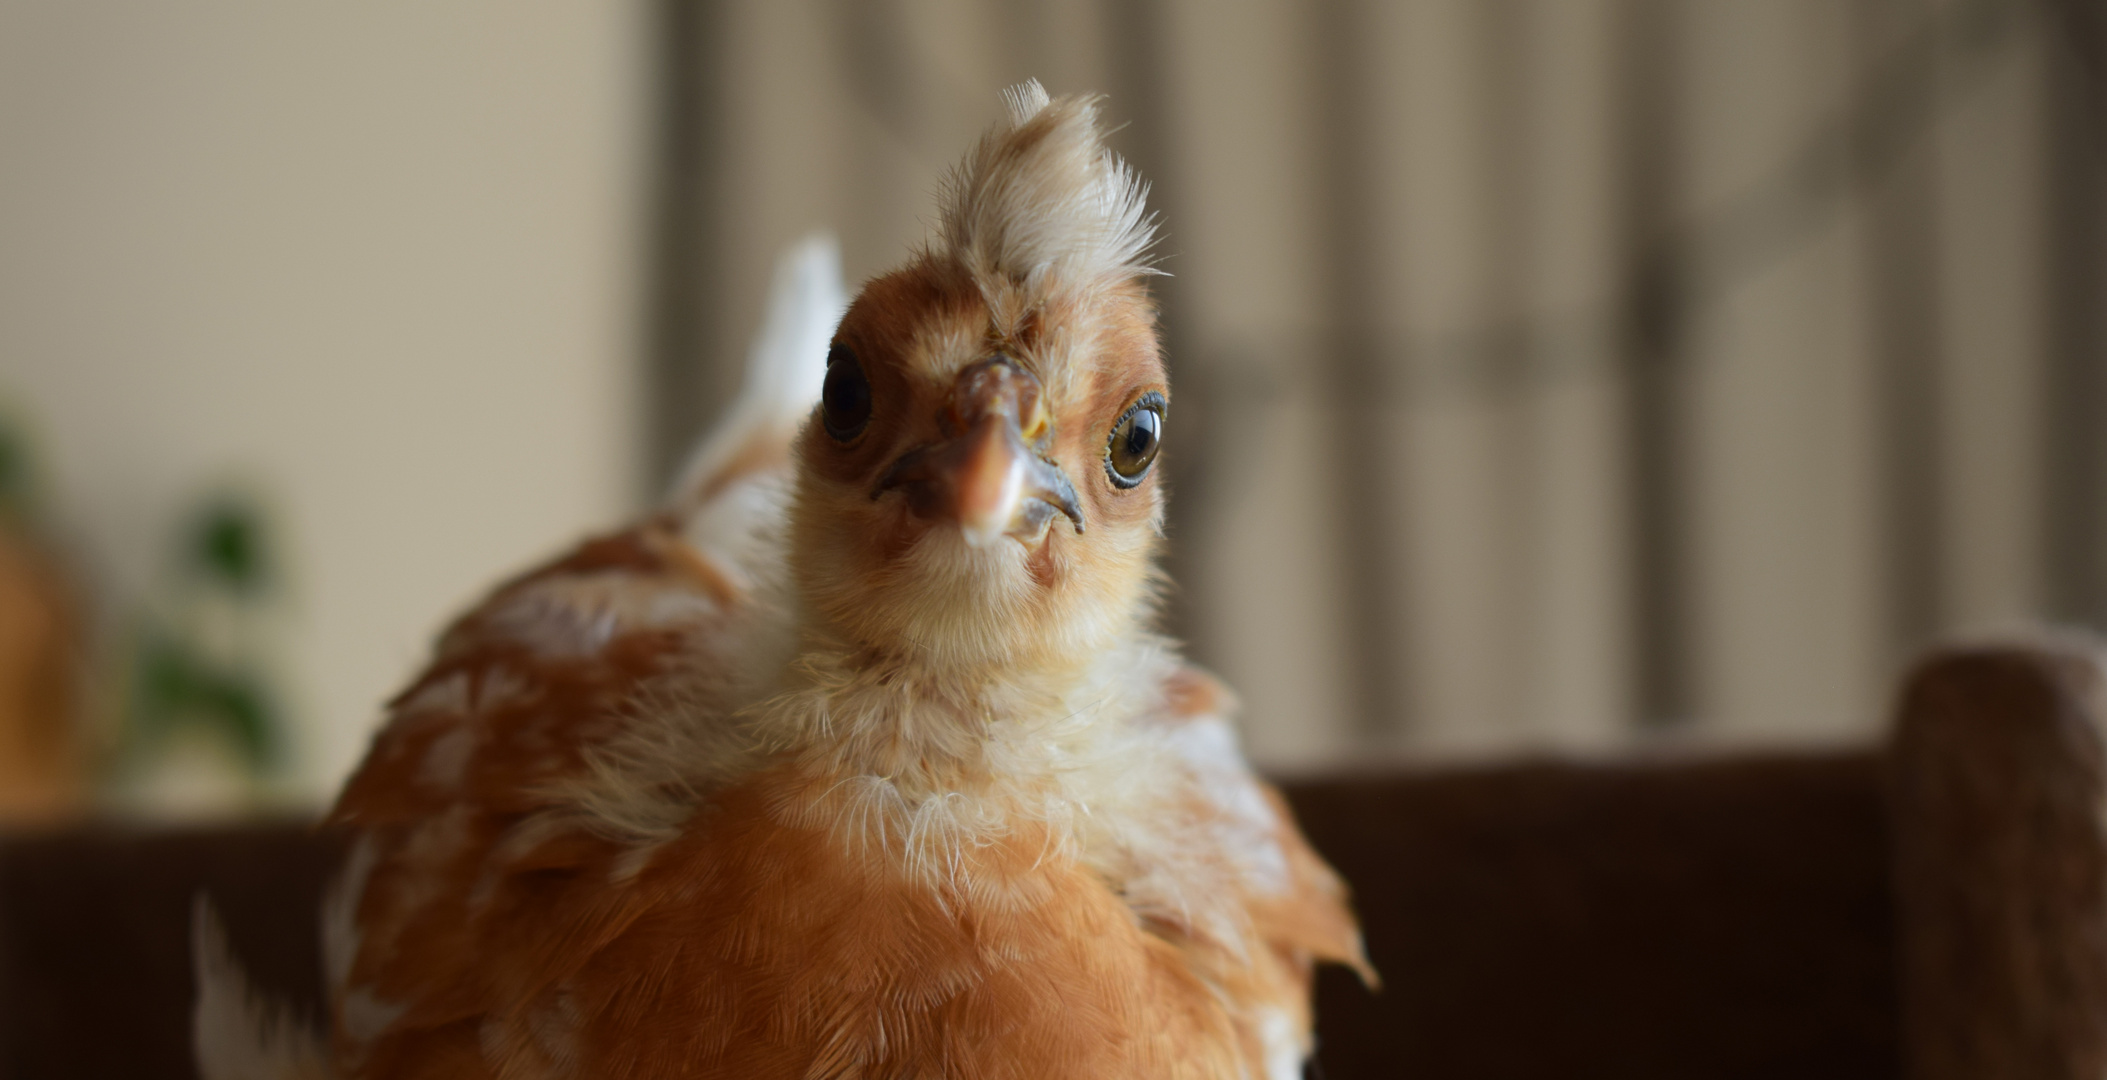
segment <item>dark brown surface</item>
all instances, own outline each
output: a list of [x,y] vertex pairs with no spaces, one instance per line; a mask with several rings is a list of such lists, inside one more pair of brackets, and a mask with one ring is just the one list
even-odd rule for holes
[[[2091,643],[1950,653],[1921,667],[1906,689],[1893,752],[1601,766],[1543,764],[1332,779],[1287,787],[1310,838],[1354,885],[1372,959],[1387,983],[1375,996],[1336,970],[1319,981],[1319,1075],[1327,1078],[1631,1080],[2073,1078],[2107,1072],[2107,754],[2100,737],[2103,685]],[[209,891],[227,918],[235,952],[261,985],[313,1015],[319,991],[314,917],[337,845],[296,825],[208,833],[91,831],[0,839],[0,1077],[190,1077],[187,1022],[192,995],[188,935],[192,897]]]
[[2107,796],[2107,770],[2100,733],[2102,681],[2093,644],[2071,642],[1957,652],[1921,666],[1906,688],[1892,756],[1905,1053],[1913,1077],[1924,1080],[1973,1080],[1985,1077],[2070,1080],[2107,1074]]
[[[1313,840],[1355,885],[1373,959],[1388,983],[1375,997],[1336,971],[1320,982],[1320,1061],[1327,1080],[1399,1076],[1443,1080],[1507,1077],[1855,1077],[1895,1077],[1887,864],[1876,763],[1868,756],[1643,767],[1531,766],[1304,783],[1288,789]],[[313,1012],[318,994],[314,915],[334,850],[298,826],[200,834],[91,833],[0,843],[0,1077],[188,1077],[190,899],[206,889],[226,916],[235,952],[261,985]]]
[[48,836],[0,838],[0,1078],[136,1079],[194,1077],[189,1048],[189,1010],[193,998],[189,934],[193,897],[208,892],[225,919],[233,949],[258,983],[314,1016],[321,986],[315,920],[321,889],[335,857],[334,845],[303,826],[259,827],[215,832],[76,831]]
[[1887,845],[1877,760],[1866,754],[1631,767],[1527,766],[1291,785],[1287,792],[1313,842],[1352,883],[1383,989],[1372,996],[1341,971],[1319,979],[1319,1074],[1327,1080],[1545,1078],[1884,1078],[1897,1076]]

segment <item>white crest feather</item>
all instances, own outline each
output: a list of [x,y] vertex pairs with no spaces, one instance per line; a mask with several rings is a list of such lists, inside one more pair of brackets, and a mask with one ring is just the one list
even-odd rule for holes
[[1051,100],[1046,90],[1035,78],[1025,83],[1004,89],[1002,96],[1010,114],[1010,123],[1013,128],[1023,124],[1049,105]]
[[1040,296],[1090,290],[1156,272],[1145,259],[1154,239],[1154,219],[1145,211],[1146,185],[1103,144],[1095,96],[1051,98],[1038,82],[1032,81],[1004,92],[1010,118],[989,131],[943,185],[940,235],[944,248],[986,291],[1008,283]]

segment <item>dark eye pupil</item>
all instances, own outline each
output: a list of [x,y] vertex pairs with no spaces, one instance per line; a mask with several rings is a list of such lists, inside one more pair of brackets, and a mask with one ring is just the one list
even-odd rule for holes
[[1137,415],[1129,427],[1129,432],[1126,441],[1126,452],[1129,457],[1138,460],[1144,458],[1154,447],[1156,437],[1154,413],[1144,412]]
[[861,433],[871,417],[872,403],[870,386],[853,353],[844,346],[836,343],[829,352],[827,373],[822,392],[822,421],[829,435],[838,441],[848,441]]
[[1129,412],[1114,429],[1108,450],[1107,467],[1115,486],[1132,487],[1141,482],[1157,454],[1162,418],[1159,409],[1145,405]]

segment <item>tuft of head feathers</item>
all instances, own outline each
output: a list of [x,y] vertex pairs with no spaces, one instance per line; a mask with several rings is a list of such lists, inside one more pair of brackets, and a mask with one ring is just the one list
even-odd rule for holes
[[1096,291],[1156,271],[1145,260],[1155,238],[1155,220],[1145,209],[1147,186],[1116,156],[1104,147],[1096,96],[1069,96],[1054,100],[1035,79],[1004,92],[1010,117],[984,134],[971,153],[948,175],[941,189],[941,247],[973,280],[994,307],[996,296],[1017,288],[1036,300]]

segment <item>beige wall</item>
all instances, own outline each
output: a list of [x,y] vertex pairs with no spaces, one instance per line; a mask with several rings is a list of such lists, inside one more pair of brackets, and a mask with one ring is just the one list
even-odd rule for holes
[[[1703,231],[1861,108],[1856,90],[1950,0],[1621,5],[1602,0],[1168,3],[1150,6],[924,0],[876,8],[801,0],[739,0],[710,9],[708,242],[703,360],[742,357],[775,252],[816,226],[839,231],[852,281],[891,264],[926,233],[932,185],[998,107],[998,87],[1037,74],[1056,92],[1105,87],[1165,211],[1180,409],[1172,452],[1210,463],[1175,503],[1184,629],[1245,696],[1251,750],[1288,770],[1355,756],[1622,748],[1636,740],[1633,484],[1623,456],[1631,395],[1618,327],[1633,239],[1649,228]],[[383,695],[414,665],[437,621],[494,576],[634,503],[647,94],[645,9],[638,3],[0,3],[0,393],[38,416],[70,519],[117,582],[138,588],[178,500],[219,476],[247,477],[278,495],[299,558],[291,661],[321,783],[349,765]],[[1895,664],[1916,641],[1892,626],[1904,525],[1933,530],[1933,632],[1963,632],[2041,610],[2042,180],[2042,29],[2023,17],[1996,44],[1943,46],[1934,69],[1941,106],[1891,167],[1823,199],[1814,225],[1691,305],[1676,360],[1675,439],[1685,733],[1743,743],[1864,737],[1878,727]],[[1895,322],[1936,322],[1930,375],[1935,520],[1913,523],[1892,501]],[[1660,206],[1627,206],[1640,165],[1624,160],[1634,56],[1664,65]],[[1386,580],[1349,580],[1338,568],[1345,506],[1380,495]],[[1328,377],[1339,323],[1358,325],[1387,388],[1344,410]],[[1896,233],[1929,226],[1922,297],[1889,298]],[[1372,429],[1382,466],[1348,491],[1334,431],[1348,415]],[[1393,716],[1356,704],[1356,672],[1395,671]],[[1395,603],[1389,637],[1355,636],[1355,595]],[[1624,40],[1627,9],[1662,13],[1655,45]],[[1334,203],[1349,189],[1364,203],[1344,228]],[[1510,362],[1547,375],[1502,381]]]
[[499,573],[616,517],[637,500],[634,421],[647,81],[643,7],[636,3],[395,2],[322,5],[208,0],[77,3],[0,1],[0,404],[34,421],[65,519],[108,584],[122,594],[150,579],[176,508],[206,484],[234,478],[272,495],[293,549],[294,606],[285,648],[312,783],[319,796],[356,759],[382,700],[415,666],[439,620]]

